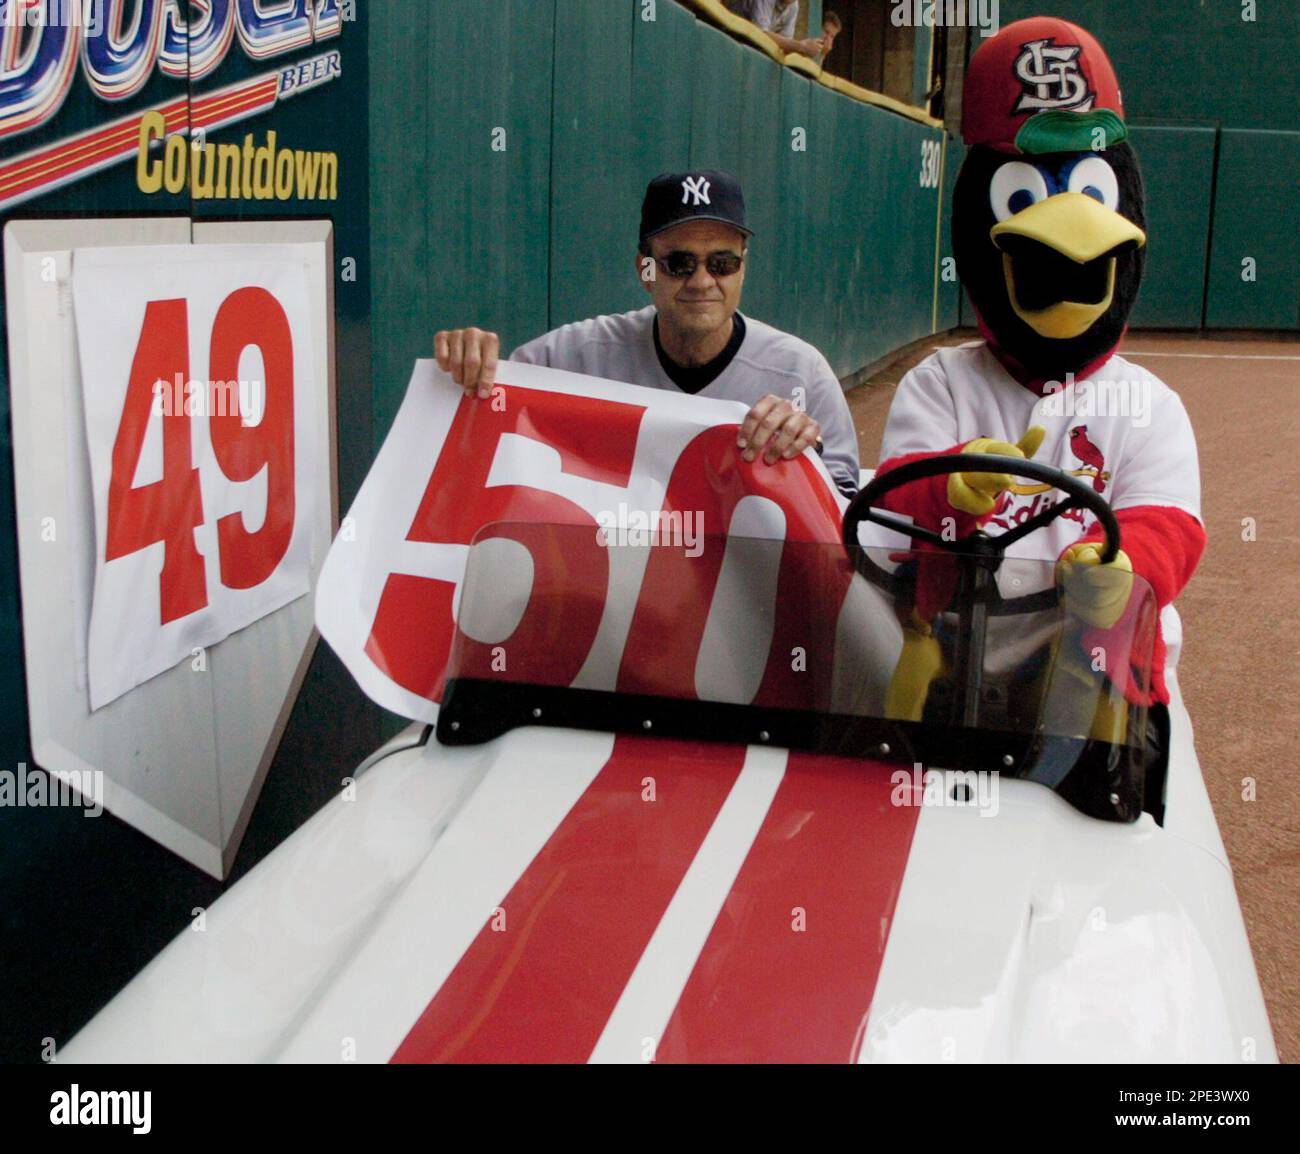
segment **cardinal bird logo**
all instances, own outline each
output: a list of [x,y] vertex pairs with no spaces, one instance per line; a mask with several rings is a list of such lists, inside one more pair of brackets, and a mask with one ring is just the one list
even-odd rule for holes
[[1091,476],[1094,490],[1099,493],[1103,492],[1110,473],[1103,471],[1105,463],[1102,451],[1087,438],[1087,425],[1079,425],[1072,428],[1069,434],[1072,454],[1088,468],[1076,472]]

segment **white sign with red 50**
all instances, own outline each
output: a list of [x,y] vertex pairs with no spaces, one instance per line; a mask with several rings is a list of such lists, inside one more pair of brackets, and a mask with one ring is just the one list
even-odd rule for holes
[[[647,693],[667,691],[794,706],[813,680],[791,668],[794,646],[830,653],[851,571],[838,544],[843,501],[814,452],[771,466],[743,461],[735,442],[746,406],[503,361],[491,399],[469,399],[432,361],[420,361],[396,420],[327,557],[316,592],[316,625],[367,694],[382,707],[415,720],[436,721],[453,653],[460,653],[459,673],[509,647],[511,675],[528,682]],[[827,543],[825,548],[752,553],[746,539]],[[727,624],[725,648],[712,639],[720,623]],[[833,606],[809,619],[808,604]],[[642,522],[662,527],[638,538]]]

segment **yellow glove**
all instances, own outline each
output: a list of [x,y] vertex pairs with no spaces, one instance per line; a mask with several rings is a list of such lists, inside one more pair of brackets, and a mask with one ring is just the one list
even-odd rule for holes
[[913,624],[903,628],[903,647],[885,699],[885,718],[921,722],[931,684],[944,670],[944,662],[939,641],[933,636],[930,625],[917,619],[914,612]]
[[1056,566],[1056,579],[1063,592],[1063,602],[1066,610],[1091,625],[1102,628],[1110,628],[1120,619],[1127,605],[1133,582],[1131,561],[1121,549],[1112,561],[1106,565],[1099,564],[1104,547],[1098,543],[1088,542],[1071,545],[1062,555]]
[[[953,508],[977,516],[985,516],[993,511],[999,494],[1014,485],[1014,478],[1011,474],[974,473],[950,473],[947,484],[947,500]],[[1043,427],[1034,426],[1029,428],[1017,444],[988,438],[977,438],[963,446],[962,453],[984,453],[1029,459],[1036,453],[1045,435]]]

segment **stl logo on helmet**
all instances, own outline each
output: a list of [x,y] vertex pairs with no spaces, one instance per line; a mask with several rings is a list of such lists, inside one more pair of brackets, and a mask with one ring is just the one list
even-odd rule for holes
[[1024,43],[1013,68],[1024,89],[1012,114],[1031,113],[1047,110],[1069,110],[1083,112],[1091,110],[1095,96],[1080,69],[1078,59],[1082,50],[1079,45],[1055,45],[1050,37]]

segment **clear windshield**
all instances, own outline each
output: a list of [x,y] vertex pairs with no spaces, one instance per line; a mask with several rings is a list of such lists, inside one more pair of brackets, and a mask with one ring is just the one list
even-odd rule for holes
[[[571,525],[494,524],[481,531],[469,551],[439,728],[443,741],[483,740],[517,724],[555,724],[808,748],[854,756],[924,762],[927,767],[995,769],[1042,780],[1097,816],[1136,817],[1143,783],[1131,779],[1143,753],[1157,606],[1149,588],[1137,577],[1098,593],[1093,583],[1059,592],[1053,563],[1018,560],[980,580],[973,559],[865,548],[851,560],[842,545],[700,534],[679,523],[603,530]],[[1091,763],[1087,805],[1076,798],[1084,761]]]

